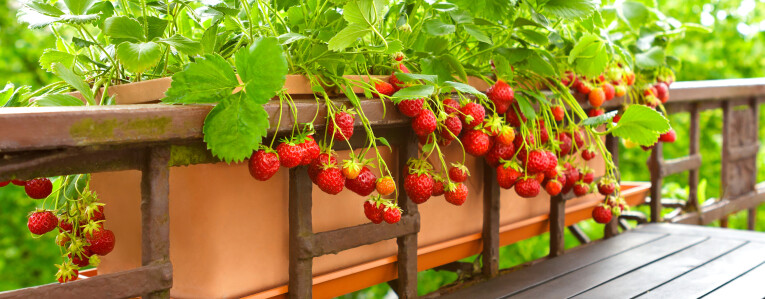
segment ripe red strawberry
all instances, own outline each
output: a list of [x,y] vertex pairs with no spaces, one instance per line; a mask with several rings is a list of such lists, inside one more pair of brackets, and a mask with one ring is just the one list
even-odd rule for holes
[[468,188],[462,183],[450,183],[447,188],[445,195],[446,201],[450,203],[458,206],[462,205],[466,201],[468,194]]
[[383,218],[387,223],[392,224],[399,222],[401,218],[401,209],[398,207],[394,206],[390,206],[386,207],[383,213]]
[[615,96],[615,90],[614,86],[607,82],[603,84],[602,88],[604,92],[605,100],[608,101],[612,100]]
[[328,168],[320,170],[316,177],[316,185],[323,191],[330,194],[334,195],[340,193],[340,191],[343,191],[343,185],[345,185],[345,178],[339,168],[332,166]]
[[51,231],[55,229],[58,225],[58,218],[50,211],[41,211],[37,210],[39,211],[34,212],[29,216],[27,225],[30,232],[37,235],[41,235]]
[[463,122],[463,125],[468,128],[472,128],[478,126],[483,122],[485,115],[485,111],[484,107],[479,104],[473,102],[469,102],[462,107],[460,116]]
[[459,136],[462,130],[462,123],[458,116],[454,115],[455,116],[448,116],[444,122],[446,129],[440,128],[440,135],[443,139],[451,141],[452,140]]
[[104,213],[104,206],[93,203],[94,204],[92,204],[86,208],[86,215],[88,216],[88,220],[93,221],[99,221],[104,220],[106,219]]
[[598,190],[600,194],[604,195],[608,195],[612,194],[615,190],[615,186],[613,182],[605,182],[601,181],[598,185]]
[[575,167],[566,168],[564,172],[566,179],[566,181],[563,188],[563,193],[567,193],[572,189],[576,182],[580,179],[581,175],[578,169],[574,168]]
[[25,186],[26,182],[25,180],[12,179],[11,182],[13,184],[19,186]]
[[380,178],[376,183],[376,189],[379,194],[384,196],[392,194],[396,189],[395,183],[393,179],[389,176],[387,176]]
[[370,170],[366,167],[362,167],[360,172],[358,176],[354,179],[345,179],[345,187],[350,190],[362,196],[367,196],[375,190],[377,178],[375,174]]
[[515,154],[515,148],[512,143],[508,145],[496,142],[492,147],[487,153],[485,157],[486,162],[492,167],[494,168],[500,165],[500,159],[505,160],[510,160]]
[[72,262],[74,264],[80,267],[85,267],[89,265],[89,258],[92,254],[89,249],[85,248],[81,254],[79,255],[74,255],[73,257],[72,253],[69,253],[68,256]]
[[662,103],[666,103],[669,99],[669,92],[667,84],[663,82],[659,82],[653,86],[656,92],[655,95],[661,102]]
[[589,103],[590,103],[592,107],[600,107],[603,103],[605,100],[605,93],[603,89],[599,87],[592,89],[588,96]]
[[408,196],[413,202],[417,204],[421,204],[427,201],[431,197],[434,183],[434,181],[430,174],[424,173],[420,174],[408,174],[405,179],[404,187],[405,191]]
[[556,155],[551,151],[545,151],[545,152],[547,159],[547,163],[548,161],[547,167],[545,171],[552,171],[556,169],[558,165],[558,159]]
[[515,184],[515,190],[518,195],[524,198],[532,198],[538,195],[540,191],[540,185],[538,181],[537,181],[535,177],[525,177],[518,180]]
[[78,278],[79,271],[76,269],[69,269],[69,270],[65,272],[59,271],[57,274],[57,279],[59,283],[64,283],[77,280]]
[[562,190],[563,185],[557,180],[551,180],[547,182],[545,186],[545,191],[551,196],[559,195]]
[[561,121],[564,119],[565,113],[563,106],[557,105],[559,106],[555,106],[551,107],[551,112],[553,115],[555,120],[557,121]]
[[276,153],[270,149],[266,150],[262,149],[261,150],[255,151],[250,158],[248,165],[249,171],[252,177],[260,181],[265,181],[271,178],[278,170],[280,166],[280,160]]
[[503,80],[499,80],[487,90],[486,94],[489,99],[496,104],[498,102],[514,102],[514,92],[512,88]]
[[335,114],[334,119],[334,123],[330,121],[332,135],[335,140],[343,141],[347,140],[351,138],[353,134],[355,117],[350,113],[342,111]]
[[602,205],[599,205],[594,208],[592,212],[592,216],[594,220],[598,223],[605,224],[610,222],[612,218],[612,213],[611,209],[606,207]]
[[615,97],[621,97],[625,95],[626,93],[626,89],[625,87],[621,85],[617,85],[615,88]]
[[546,144],[549,140],[549,134],[547,130],[542,126],[537,129],[539,135],[539,139],[541,144]]
[[434,132],[436,128],[437,124],[436,118],[434,114],[431,110],[426,109],[421,112],[418,116],[413,119],[411,124],[412,128],[416,135],[421,136],[426,136]]
[[493,143],[492,139],[486,133],[481,130],[474,130],[470,129],[460,138],[466,152],[474,156],[479,157],[484,155],[488,152],[491,147]]
[[305,153],[305,151],[302,147],[291,142],[281,142],[277,147],[278,156],[280,160],[280,164],[284,167],[289,168],[295,167],[301,164]]
[[584,170],[586,171],[582,174],[582,178],[581,178],[584,183],[589,184],[593,182],[594,178],[594,172],[591,170]]
[[565,132],[559,132],[556,138],[559,143],[559,145],[560,151],[558,152],[559,156],[565,156],[569,154],[570,154],[572,147],[572,140],[570,134],[569,134]]
[[115,244],[115,237],[114,233],[110,230],[104,229],[103,228],[93,231],[91,235],[87,236],[87,239],[90,244],[87,248],[94,254],[102,256],[109,254],[114,248]]
[[397,105],[399,111],[403,114],[411,118],[418,116],[423,110],[424,103],[424,99],[420,98],[418,99],[409,99],[401,101]]
[[499,143],[507,145],[513,145],[516,136],[514,128],[507,126],[502,126],[499,132],[496,137],[497,144],[498,143]]
[[452,164],[453,166],[449,169],[448,174],[449,178],[454,182],[464,182],[467,178],[469,174],[468,168],[461,164]]
[[387,82],[379,81],[378,80],[375,84],[375,88],[378,94],[379,99],[380,98],[384,97],[381,95],[392,96],[395,92],[396,90],[393,85]]
[[587,95],[585,94],[587,94],[591,93],[591,89],[592,90],[589,84],[590,83],[583,82],[582,83],[578,85],[575,87],[579,93]]
[[508,111],[512,104],[511,102],[495,102],[494,104],[495,108],[495,112],[498,114],[504,114]]
[[450,98],[443,100],[443,106],[444,112],[448,114],[449,115],[451,115],[460,111],[460,104],[456,101]]
[[497,179],[498,183],[501,188],[508,189],[512,188],[518,179],[523,174],[518,171],[512,167],[506,167],[506,165],[499,165],[496,169],[497,175]]
[[592,159],[596,156],[596,154],[593,150],[589,149],[584,149],[581,154],[582,158],[586,161],[588,161]]
[[634,84],[635,78],[635,74],[630,72],[631,73],[626,73],[623,75],[623,79],[626,84],[631,86],[632,85]]
[[615,115],[613,119],[613,123],[618,123],[621,118],[621,116],[622,115],[619,114]]
[[73,220],[64,218],[60,220],[58,225],[59,229],[60,233],[61,232],[65,231],[69,233],[73,233],[73,225],[71,221]]
[[433,184],[431,196],[435,197],[443,195],[445,192],[444,182],[443,179],[438,178],[434,178],[434,184]]
[[659,140],[659,141],[664,142],[672,143],[676,141],[676,133],[674,129],[670,129],[669,131],[660,135]]
[[523,114],[520,109],[517,103],[512,105],[512,109],[510,109],[506,112],[505,117],[507,123],[516,128],[521,126],[521,123],[525,123],[528,119]]
[[6,186],[11,182],[9,181],[3,181],[1,182],[0,183],[0,187],[2,187]]
[[319,156],[321,150],[319,146],[316,142],[313,136],[307,136],[305,141],[299,145],[304,149],[304,155],[302,160],[301,165],[309,165],[313,159]]
[[25,182],[25,188],[26,194],[30,197],[34,199],[42,199],[48,197],[51,193],[53,188],[52,183],[48,178],[43,177],[41,178],[36,178]]
[[545,172],[548,168],[548,158],[546,154],[541,150],[537,149],[538,150],[533,150],[528,153],[527,159],[520,162],[525,165],[527,172],[532,174],[541,173]]
[[[399,80],[395,75],[395,71],[394,71],[389,78],[389,83],[391,83],[394,87],[396,91],[397,91],[405,87],[405,83]],[[408,69],[405,65],[400,63],[400,64],[396,65],[400,72],[405,73],[410,73]]]
[[588,116],[591,117],[596,117],[604,114],[605,112],[605,110],[601,108],[593,108],[588,111]]
[[584,134],[579,130],[574,130],[573,137],[573,139],[577,146],[577,148],[582,148],[584,145]]
[[371,199],[366,201],[363,204],[365,216],[371,221],[376,224],[382,223],[383,219],[383,211],[384,205]]
[[324,167],[328,165],[332,166],[333,165],[337,165],[337,159],[333,156],[327,153],[322,153],[315,159],[309,165],[307,172],[312,182],[316,183],[316,178],[319,173]]
[[400,52],[398,52],[393,55],[394,56],[394,60],[399,62],[403,60],[405,56],[404,57],[404,53]]
[[581,182],[576,184],[575,184],[573,188],[574,194],[577,196],[582,196],[588,194],[590,190],[590,186],[588,184],[582,183]]

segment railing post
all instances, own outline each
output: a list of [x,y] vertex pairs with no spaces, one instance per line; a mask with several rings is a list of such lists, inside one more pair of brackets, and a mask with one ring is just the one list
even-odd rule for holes
[[648,164],[651,176],[651,188],[650,193],[651,199],[650,204],[651,218],[650,222],[654,223],[663,221],[661,213],[662,209],[661,194],[663,179],[661,169],[663,161],[663,151],[661,142],[657,142],[652,149]]
[[[606,147],[612,158],[614,165],[618,167],[619,149],[619,138],[610,134],[606,136]],[[619,233],[618,228],[618,217],[614,217],[612,221],[608,223],[604,226],[604,238],[611,238]],[[620,182],[620,177],[616,178],[618,185]]]
[[312,221],[312,184],[308,176],[306,166],[300,166],[289,169],[289,273],[288,294],[290,298],[312,298],[312,257],[305,257],[304,252],[310,252],[310,248],[306,248],[308,243],[306,239],[310,238],[313,234]]
[[549,256],[552,257],[560,256],[564,253],[565,245],[564,241],[565,219],[565,200],[561,194],[550,197],[549,231],[550,233],[550,249]]
[[[730,154],[732,146],[731,141],[734,129],[732,125],[733,119],[733,109],[731,101],[723,101],[723,116],[722,139],[721,170],[721,186],[719,196],[719,200],[725,200],[728,192],[729,183],[728,178],[731,165],[731,159]],[[728,227],[728,218],[726,214],[720,220],[720,226],[726,228]]]
[[[753,117],[752,119],[754,128],[759,128],[759,124],[760,108],[759,101],[757,97],[752,97],[750,105],[753,112]],[[755,230],[756,226],[756,222],[757,208],[755,207],[748,210],[747,223],[747,230]],[[755,163],[753,168],[753,172],[752,174],[754,178],[757,178],[758,171],[757,163]],[[759,136],[757,135],[755,139],[759,140]],[[759,132],[755,132],[755,134],[759,135]]]
[[[417,294],[417,248],[418,250],[417,233],[402,236],[397,238],[398,252],[398,260],[397,267],[398,277],[395,283],[396,287],[395,289],[399,298],[416,298]],[[409,158],[417,156],[417,144],[410,130],[404,130],[407,132],[399,148],[398,159],[398,164],[400,176],[397,183],[398,193],[398,202],[403,211],[403,215],[412,215],[417,217],[417,231],[419,231],[419,215],[417,205],[409,199],[403,189],[405,179],[408,169],[406,163]]]
[[[142,170],[141,188],[142,238],[142,266],[160,263],[169,263],[169,170],[170,150],[169,146],[156,146],[148,149],[144,166]],[[143,298],[169,298],[169,289],[144,294]],[[163,278],[167,280],[172,280],[172,268],[169,267]]]
[[[700,153],[700,126],[699,122],[700,118],[699,105],[698,103],[692,103],[690,110],[690,129],[689,155],[692,156]],[[698,168],[689,169],[689,183],[688,181],[689,188],[688,201],[686,206],[695,212],[701,212],[698,194],[698,188],[700,172]],[[699,220],[701,220],[700,216]]]
[[487,277],[495,277],[498,273],[499,243],[499,222],[500,194],[499,186],[496,179],[496,173],[494,169],[488,165],[484,164],[484,182],[483,219],[482,240],[483,244],[482,255],[482,273]]

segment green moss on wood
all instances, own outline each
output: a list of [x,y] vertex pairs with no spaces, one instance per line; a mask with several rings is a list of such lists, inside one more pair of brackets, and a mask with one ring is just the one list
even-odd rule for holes
[[176,166],[196,164],[207,163],[211,162],[216,160],[212,156],[209,150],[208,150],[202,146],[193,146],[175,145],[171,145],[171,155],[168,166]]
[[115,138],[115,136],[127,137],[144,136],[161,136],[166,133],[172,120],[170,117],[158,117],[154,118],[146,118],[125,120],[109,119],[110,120],[95,121],[90,118],[83,119],[77,122],[70,127],[70,134],[72,138],[80,142],[87,143],[101,141],[108,141]]

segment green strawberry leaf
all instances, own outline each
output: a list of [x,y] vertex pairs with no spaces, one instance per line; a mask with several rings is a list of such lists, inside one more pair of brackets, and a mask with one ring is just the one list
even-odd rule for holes
[[233,162],[239,162],[250,156],[259,145],[266,134],[269,127],[269,117],[262,105],[256,103],[240,91],[238,94],[229,95],[213,108],[206,118],[203,126],[204,140],[213,155],[228,163]]
[[651,48],[645,52],[636,54],[635,57],[635,63],[639,68],[643,68],[647,69],[656,68],[664,64],[665,59],[665,55],[664,50],[660,47],[655,46]]
[[23,4],[36,12],[40,14],[52,17],[58,17],[64,14],[60,9],[52,5],[42,2],[30,1]]
[[625,138],[641,145],[648,146],[653,145],[658,139],[660,134],[667,132],[670,128],[669,121],[663,115],[651,108],[641,105],[631,105],[626,109],[617,125],[610,130],[614,136]]
[[614,110],[595,117],[590,117],[584,120],[583,119],[582,125],[589,126],[593,127],[608,123],[610,123],[613,118],[615,117],[618,112],[617,110]]
[[49,72],[53,71],[52,65],[55,63],[59,63],[63,64],[66,68],[71,69],[74,65],[75,60],[75,56],[69,53],[58,51],[51,49],[46,49],[41,56],[39,60],[41,67]]
[[458,91],[464,93],[468,93],[480,98],[486,98],[486,95],[478,90],[472,86],[463,83],[450,81],[446,81],[443,85],[444,86],[453,88]]
[[384,15],[386,0],[358,0],[356,1],[352,1],[343,6],[343,18],[352,24],[367,25],[367,27],[371,27],[381,20]]
[[427,74],[417,74],[397,72],[396,71],[395,75],[397,79],[401,81],[406,83],[411,82],[415,82],[421,80],[427,81],[427,82],[435,84],[438,80],[438,76],[437,75]]
[[360,38],[361,38],[372,32],[372,30],[364,26],[356,24],[350,24],[339,32],[329,40],[328,44],[329,50],[335,51],[339,51],[344,49],[348,47]]
[[178,34],[177,34],[167,38],[162,38],[157,40],[157,42],[165,44],[171,46],[180,52],[190,56],[195,56],[201,52],[201,43],[197,42]]
[[411,99],[426,98],[430,97],[435,91],[435,87],[432,85],[417,85],[415,86],[407,87],[400,90],[393,94],[392,98],[393,102],[397,104],[403,100]]
[[46,94],[39,97],[33,102],[37,106],[43,107],[60,106],[83,106],[84,104],[81,100],[73,96],[64,94]]
[[437,19],[430,19],[425,22],[423,26],[426,33],[435,36],[439,36],[454,33],[456,29],[454,25],[445,23]]
[[136,19],[125,16],[114,16],[104,20],[104,34],[112,38],[116,39],[132,41],[136,42],[145,41],[144,31],[141,24]]
[[292,32],[288,33],[286,33],[279,36],[278,39],[280,43],[284,46],[300,40],[308,38],[306,36],[298,33]]
[[589,34],[580,39],[569,54],[568,63],[574,65],[575,71],[580,74],[589,77],[595,77],[601,74],[605,69],[609,61],[608,53],[606,47],[605,42],[595,35]]
[[123,42],[116,47],[116,56],[127,70],[134,73],[142,73],[159,62],[162,56],[162,51],[158,43],[152,42],[133,43],[131,42]]
[[593,0],[551,0],[544,3],[542,10],[546,13],[555,17],[567,19],[580,19],[588,16],[594,12],[598,5]]
[[256,103],[263,104],[267,102],[273,97],[283,88],[288,70],[287,62],[280,44],[277,38],[273,37],[258,38],[248,47],[240,49],[235,55],[237,70],[241,78],[245,85],[245,91],[249,97]]
[[173,75],[171,87],[165,92],[166,98],[162,99],[162,102],[170,104],[216,103],[232,94],[233,90],[240,84],[234,71],[227,61],[217,54],[206,55],[192,63],[188,64],[184,70]]
[[520,112],[529,120],[533,120],[537,118],[537,116],[536,112],[529,99],[522,93],[516,93],[516,97],[515,98],[518,104],[519,104]]
[[52,65],[53,73],[80,92],[85,99],[91,104],[95,104],[95,100],[94,95],[89,86],[80,76],[76,74],[70,69],[66,67],[60,63],[53,63]]
[[481,29],[477,26],[472,24],[464,24],[463,27],[466,33],[467,33],[478,40],[478,41],[483,42],[489,44],[493,44],[491,38]]

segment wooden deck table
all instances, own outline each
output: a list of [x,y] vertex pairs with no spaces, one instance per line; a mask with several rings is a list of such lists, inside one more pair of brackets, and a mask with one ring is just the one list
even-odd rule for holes
[[444,297],[451,298],[652,298],[765,298],[765,233],[676,224],[647,224],[613,238],[572,250],[567,253],[500,276],[494,279],[459,290]]

